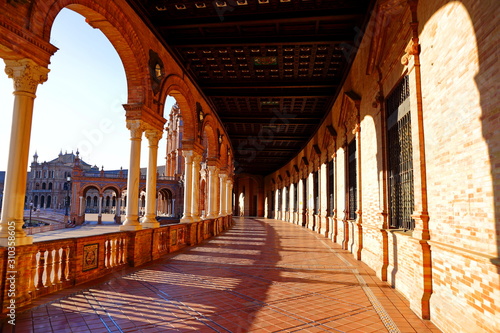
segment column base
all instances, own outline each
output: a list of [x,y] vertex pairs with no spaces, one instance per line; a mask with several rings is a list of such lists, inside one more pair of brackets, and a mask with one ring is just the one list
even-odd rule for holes
[[11,246],[15,246],[28,245],[33,244],[33,237],[31,236],[25,236],[23,237],[15,237],[14,241],[7,238],[0,238],[0,246],[7,247]]
[[154,217],[143,217],[141,220],[141,224],[143,228],[157,228],[161,225],[160,224]]
[[157,222],[142,222],[141,224],[143,228],[158,228],[160,227],[160,223],[156,221]]
[[185,217],[181,218],[180,223],[189,223],[193,222],[193,219],[190,215],[189,217]]
[[143,226],[140,224],[134,225],[128,224],[130,225],[121,225],[119,228],[120,231],[131,231],[142,230]]

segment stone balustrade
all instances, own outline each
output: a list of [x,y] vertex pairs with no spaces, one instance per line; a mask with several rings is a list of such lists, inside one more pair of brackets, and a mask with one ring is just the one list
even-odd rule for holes
[[193,246],[226,230],[232,225],[232,216],[227,216],[202,221],[165,226],[157,228],[118,232],[92,236],[37,242],[33,244],[13,247],[0,247],[0,270],[1,284],[0,300],[2,304],[2,313],[7,313],[8,305],[14,302],[17,308],[29,304],[38,297],[94,280],[108,274],[119,271],[126,267],[135,267],[157,259],[166,254],[177,251],[187,246]]

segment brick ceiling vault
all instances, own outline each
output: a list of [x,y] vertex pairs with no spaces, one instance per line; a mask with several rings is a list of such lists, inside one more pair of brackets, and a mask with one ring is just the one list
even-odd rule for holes
[[131,6],[176,57],[216,111],[224,126],[233,145],[236,173],[248,173],[266,175],[280,168],[297,155],[316,131],[322,120],[331,108],[355,55],[356,43],[365,27],[374,4],[374,0],[220,0],[127,0]]

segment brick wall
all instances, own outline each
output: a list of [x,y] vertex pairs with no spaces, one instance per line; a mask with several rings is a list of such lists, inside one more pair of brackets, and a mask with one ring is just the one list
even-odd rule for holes
[[[495,1],[418,1],[416,16],[420,56],[413,55],[411,47],[412,13],[408,5],[375,11],[342,90],[330,113],[311,142],[322,142],[327,124],[334,126],[338,134],[336,141],[336,188],[337,228],[332,220],[330,238],[357,256],[361,247],[361,260],[368,264],[378,276],[400,291],[409,301],[412,309],[419,315],[430,319],[445,332],[500,332],[500,320],[498,304],[500,297],[499,261],[498,256],[500,240],[500,118],[498,94],[498,27],[496,20],[500,8]],[[387,198],[384,115],[384,99],[406,73],[410,78],[416,226],[415,231],[390,230],[387,224]],[[344,222],[346,174],[344,144],[352,139],[352,124],[343,120],[345,92],[353,92],[360,96],[359,121],[361,146],[356,157],[360,159],[361,205],[361,238],[355,221]],[[266,188],[273,188],[271,181],[288,170],[295,177],[294,164],[300,165],[302,156],[310,157],[314,147],[310,144],[297,157],[280,170],[266,178]],[[378,23],[381,33],[374,32]],[[420,86],[417,77],[422,77]],[[402,62],[403,55],[408,61]]]

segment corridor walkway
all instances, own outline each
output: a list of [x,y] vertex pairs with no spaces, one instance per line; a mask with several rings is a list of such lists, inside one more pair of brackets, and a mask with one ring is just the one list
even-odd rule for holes
[[[85,286],[36,300],[30,309],[18,314],[15,332],[30,333],[69,332],[335,332],[440,332],[429,322],[418,319],[409,308],[403,297],[375,277],[372,271],[334,244],[311,231],[289,223],[265,219],[235,218],[235,227],[198,247],[188,248],[139,269],[133,269]],[[4,323],[2,333],[14,332],[8,324]]]

